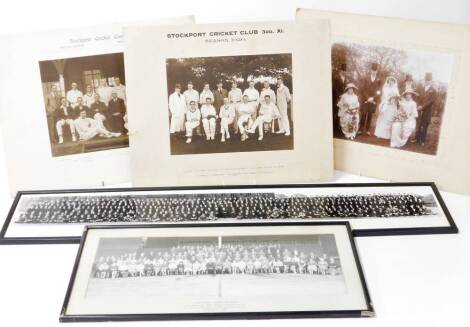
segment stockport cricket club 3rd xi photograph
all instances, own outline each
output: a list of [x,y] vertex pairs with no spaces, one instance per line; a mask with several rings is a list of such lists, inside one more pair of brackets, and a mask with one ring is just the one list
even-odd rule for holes
[[264,54],[257,55],[186,58],[171,58],[166,60],[167,71],[170,145],[172,155],[258,151],[293,150],[292,67],[292,54]]
[[437,152],[442,123],[445,112],[447,94],[452,72],[453,58],[450,54],[410,49],[401,49],[342,42],[336,42],[332,47],[333,93],[333,110],[334,134],[336,138],[383,146],[426,154],[435,155]]
[[40,61],[39,62],[51,150],[54,157],[75,154],[120,148],[129,146],[127,123],[127,105],[123,53],[108,54]]

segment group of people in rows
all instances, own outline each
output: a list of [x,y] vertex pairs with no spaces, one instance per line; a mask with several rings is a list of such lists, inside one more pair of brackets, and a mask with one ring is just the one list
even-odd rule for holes
[[275,133],[290,136],[290,123],[288,113],[288,103],[292,100],[289,88],[285,86],[282,78],[278,78],[276,93],[271,87],[269,81],[264,81],[264,86],[260,93],[256,88],[254,80],[249,81],[249,87],[242,92],[236,81],[232,81],[230,92],[224,89],[222,81],[217,82],[216,89],[212,91],[209,83],[205,83],[203,89],[200,93],[195,89],[192,82],[187,82],[187,89],[183,92],[180,84],[175,85],[174,92],[169,97],[170,123],[170,134],[185,134],[187,143],[191,143],[194,135],[199,131],[201,124],[207,141],[214,141],[218,132],[222,143],[231,138],[232,133],[239,134],[242,142],[248,139],[249,135],[258,132],[258,141],[263,140],[266,122],[274,131],[274,121],[278,122],[279,130]]
[[233,243],[224,244],[178,245],[164,249],[159,248],[149,252],[135,252],[117,255],[101,256],[94,262],[92,273],[93,278],[107,279],[136,277],[183,275],[187,276],[196,275],[245,274],[303,274],[334,275],[341,274],[339,257],[329,256],[325,253],[317,256],[311,249],[297,249],[296,247],[283,245],[278,242],[265,242],[261,244]]
[[176,196],[178,195],[114,196],[92,196],[49,197],[40,199],[32,203],[22,210],[17,221],[21,223],[90,223],[113,222],[167,222],[190,221],[206,221],[231,218],[238,219],[276,219],[299,218],[387,218],[407,216],[424,216],[432,213],[421,195],[411,194],[378,194],[356,195],[314,196],[302,196],[280,197],[272,193],[263,193],[250,196],[241,195],[235,194],[207,194]]
[[[426,73],[424,77],[424,84],[418,88],[411,74],[407,75],[401,86],[395,76],[388,76],[383,83],[379,75],[379,67],[377,63],[371,63],[370,71],[362,80],[354,81],[350,78],[347,72],[347,66],[343,64],[337,76],[333,76],[333,95],[335,126],[340,129],[345,138],[353,140],[360,134],[373,135],[379,139],[390,140],[390,147],[400,148],[406,145],[410,139],[421,146],[425,145],[434,107],[437,101],[438,93],[434,83],[432,73]],[[371,121],[376,114],[376,122],[374,132],[371,131]]]
[[[106,79],[100,79],[100,86],[95,89],[92,85],[86,85],[86,89],[85,93],[79,90],[77,82],[71,82],[71,88],[66,92],[65,97],[59,91],[57,85],[52,85],[50,93],[46,97],[46,109],[48,117],[49,133],[52,142],[64,143],[64,129],[67,125],[70,130],[72,142],[90,140],[98,136],[107,138],[118,137],[127,132],[126,88],[116,76],[113,80],[113,86],[109,86]],[[55,138],[54,127],[57,134],[57,139]]]

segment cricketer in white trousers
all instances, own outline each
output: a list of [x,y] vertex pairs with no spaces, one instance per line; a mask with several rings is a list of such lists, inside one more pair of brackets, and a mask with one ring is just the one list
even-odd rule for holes
[[206,135],[206,140],[215,139],[216,123],[216,118],[217,116],[215,108],[210,104],[203,104],[201,108],[201,114],[203,127]]
[[247,95],[249,99],[249,101],[252,107],[251,116],[252,119],[255,120],[257,116],[257,111],[260,100],[260,95],[257,89],[250,87],[246,89],[245,90],[243,94],[244,96]]
[[262,103],[260,108],[259,115],[253,124],[251,128],[251,132],[254,132],[258,127],[259,131],[259,137],[260,141],[263,138],[264,134],[264,123],[271,123],[273,119],[279,118],[280,117],[280,113],[277,107],[274,103],[270,102],[271,103]]
[[186,113],[186,121],[185,125],[186,131],[186,137],[191,138],[193,134],[193,130],[199,126],[200,125],[201,113],[199,109],[197,109],[193,111],[191,110]]
[[80,140],[89,140],[93,138],[98,135],[110,138],[113,136],[117,136],[118,133],[112,133],[101,127],[98,122],[91,118],[77,118],[74,123],[79,136]]
[[235,111],[235,117],[233,126],[236,134],[238,131],[238,127],[237,123],[238,119],[238,104],[242,102],[243,93],[242,92],[240,88],[236,87],[232,87],[228,94],[229,102],[234,105]]
[[288,105],[288,104],[291,100],[291,97],[290,92],[288,87],[284,85],[281,85],[277,90],[277,106],[279,110],[281,117],[280,132],[285,132],[286,136],[290,134],[290,127],[288,115],[287,111]]
[[222,139],[225,139],[225,137],[230,138],[229,125],[230,125],[234,122],[235,118],[235,110],[234,105],[228,104],[228,103],[223,105],[220,109],[219,116],[221,119],[221,129]]
[[252,109],[253,107],[251,103],[244,103],[246,102],[239,104],[238,109],[239,116],[238,121],[238,127],[241,134],[245,134],[246,130],[244,126],[244,124],[248,124],[247,129],[250,129],[253,122],[251,115],[252,113]]
[[171,114],[170,127],[170,133],[172,133],[184,131],[185,118],[186,108],[186,101],[184,96],[180,93],[175,92],[169,96],[169,109]]
[[71,134],[74,135],[76,133],[74,121],[73,119],[62,119],[58,121],[57,120],[56,127],[57,133],[60,138],[63,134],[63,128],[66,124],[67,125],[70,127]]

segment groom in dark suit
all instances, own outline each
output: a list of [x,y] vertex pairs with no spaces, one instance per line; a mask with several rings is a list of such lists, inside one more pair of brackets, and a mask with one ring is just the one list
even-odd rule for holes
[[436,103],[438,94],[433,82],[432,73],[426,73],[424,86],[420,90],[420,101],[418,109],[419,111],[419,115],[416,134],[416,141],[419,145],[424,146],[427,136],[428,127],[431,121],[434,105]]
[[374,114],[379,103],[380,95],[380,90],[382,83],[378,75],[378,63],[371,63],[370,71],[364,79],[360,83],[361,100],[360,114],[361,112],[360,122],[360,126],[359,133],[364,133],[371,136],[370,131],[372,118]]

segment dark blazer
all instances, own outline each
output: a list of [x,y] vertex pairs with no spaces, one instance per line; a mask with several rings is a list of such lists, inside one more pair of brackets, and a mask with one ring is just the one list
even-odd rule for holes
[[226,97],[228,97],[228,92],[227,90],[222,88],[221,92],[217,89],[213,91],[214,97],[214,102],[213,104],[216,109],[219,110],[220,108],[224,103],[223,99]]
[[93,116],[97,113],[102,113],[100,114],[106,115],[108,110],[107,111],[107,107],[105,103],[101,101],[97,102],[95,102],[91,104],[90,109],[92,117]]
[[350,82],[348,77],[346,76],[344,80],[343,82],[343,80],[339,74],[334,74],[332,80],[332,87],[333,107],[337,109],[337,103],[338,103],[341,96],[341,95],[345,93],[345,89],[346,85]]
[[429,122],[431,119],[434,106],[437,101],[438,94],[436,89],[432,84],[428,90],[429,91],[425,91],[425,87],[423,85],[420,89],[420,90],[418,94],[420,95],[419,104],[422,108],[421,113],[421,119],[424,121]]
[[[378,75],[374,81],[371,80],[371,74],[369,73],[361,82],[359,86],[361,106],[363,112],[367,112],[374,113],[376,110],[380,97],[380,89],[382,85],[381,80]],[[374,103],[365,103],[370,98],[374,98]]]
[[79,113],[76,108],[71,108],[73,107],[69,106],[67,108],[67,115],[65,112],[63,108],[61,107],[58,108],[55,113],[55,120],[56,122],[63,119],[67,120],[68,119],[72,119],[74,120],[79,117]]
[[124,100],[120,98],[115,99],[117,100],[112,99],[109,101],[108,106],[108,111],[109,115],[113,115],[116,113],[120,113],[122,118],[125,114],[126,110],[126,106]]
[[56,92],[54,95],[53,91],[46,96],[46,108],[47,112],[49,115],[54,114],[54,113],[60,106],[62,96],[61,96],[59,92]]
[[78,106],[78,105],[74,107],[75,112],[76,111],[77,117],[78,119],[78,115],[79,117],[81,111],[85,110],[88,118],[89,117],[92,118],[93,116],[89,107],[85,105]]

